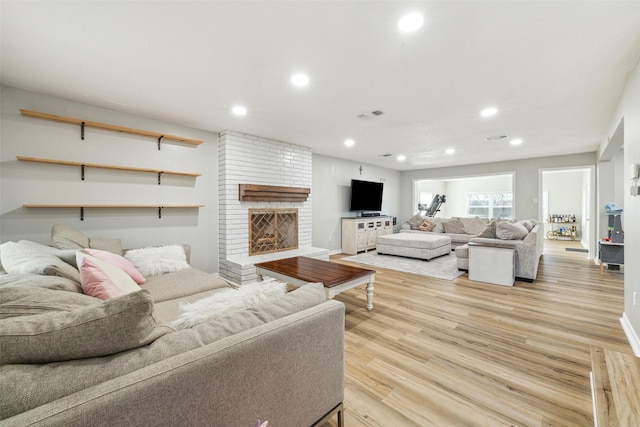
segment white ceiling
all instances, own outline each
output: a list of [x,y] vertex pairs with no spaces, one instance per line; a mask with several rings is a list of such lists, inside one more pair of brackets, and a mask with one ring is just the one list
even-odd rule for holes
[[[593,151],[605,139],[628,75],[638,60],[640,49],[640,1],[452,1],[430,2],[378,1],[137,1],[1,1],[1,80],[3,84],[213,131],[229,129],[311,147],[315,153],[402,170],[466,164]],[[397,30],[398,18],[413,10],[424,13],[425,25],[415,33],[403,34]],[[290,74],[304,70],[312,80],[304,90],[290,85]],[[523,139],[525,143],[515,148],[507,142],[484,142],[484,138],[502,134]],[[240,119],[229,112],[236,103],[246,106],[250,113]],[[494,105],[500,112],[491,119],[479,117],[480,109]],[[378,109],[385,114],[366,120],[358,115]],[[342,144],[347,137],[357,142],[351,149]],[[406,154],[406,162],[397,162],[395,155]],[[457,151],[451,156],[443,152],[449,147]]]

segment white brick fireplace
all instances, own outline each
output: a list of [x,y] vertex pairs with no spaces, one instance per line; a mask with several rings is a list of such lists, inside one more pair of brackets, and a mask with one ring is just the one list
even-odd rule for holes
[[[239,184],[250,184],[312,188],[312,152],[309,148],[250,135],[229,131],[225,131],[219,134],[219,202],[220,220],[219,229],[220,255],[219,264],[220,276],[237,284],[244,284],[256,280],[254,263],[300,255],[328,259],[328,249],[312,248],[312,193],[304,202],[248,202],[239,200]],[[298,249],[253,256],[249,256],[249,208],[298,208]]]

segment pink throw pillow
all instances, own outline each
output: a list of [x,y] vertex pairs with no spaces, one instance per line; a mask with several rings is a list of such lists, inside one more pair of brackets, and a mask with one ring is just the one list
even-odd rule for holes
[[118,267],[128,274],[137,284],[144,284],[146,281],[145,277],[141,274],[129,260],[117,254],[103,250],[86,248],[82,251],[103,261],[108,262]]
[[77,251],[77,257],[80,273],[82,290],[86,294],[104,300],[122,296],[126,294],[141,290],[141,289],[128,274],[116,266],[87,254]]

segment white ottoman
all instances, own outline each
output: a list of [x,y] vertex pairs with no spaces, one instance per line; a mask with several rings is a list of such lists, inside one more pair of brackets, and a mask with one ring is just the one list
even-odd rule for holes
[[416,258],[427,260],[451,253],[451,238],[447,236],[442,236],[437,234],[417,233],[398,233],[388,235],[378,236],[377,240],[376,249],[378,254],[385,254]]

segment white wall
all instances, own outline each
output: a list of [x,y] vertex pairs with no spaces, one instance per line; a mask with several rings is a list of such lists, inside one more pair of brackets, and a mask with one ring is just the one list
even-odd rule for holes
[[[49,244],[52,224],[65,224],[93,237],[121,238],[125,248],[164,244],[187,243],[192,244],[192,265],[205,271],[216,272],[218,268],[217,134],[151,119],[8,87],[2,87],[1,135],[0,234],[2,241],[26,239]],[[198,146],[163,141],[160,152],[155,139],[102,130],[86,128],[84,142],[80,138],[79,126],[25,117],[19,113],[23,109],[202,139],[206,142]],[[86,181],[80,181],[80,167],[49,165],[18,161],[16,155],[84,162],[202,173],[198,178],[164,175],[159,186],[156,174],[98,169],[86,169]],[[80,220],[79,209],[31,209],[22,207],[23,203],[152,204],[205,204],[201,209],[164,209],[160,220],[156,209],[86,209],[84,222]]]
[[549,210],[549,214],[568,215],[576,215],[576,222],[579,223],[582,218],[582,190],[584,178],[584,172],[580,170],[574,170],[570,171],[545,171],[543,174],[543,190],[547,190],[549,195],[548,204]]
[[400,216],[399,221],[406,221],[411,215],[413,211],[412,201],[413,197],[413,180],[426,179],[441,179],[449,177],[470,177],[490,174],[515,173],[515,186],[513,190],[515,215],[518,218],[539,218],[539,212],[541,188],[538,178],[539,169],[581,166],[595,166],[595,152],[570,155],[547,157],[501,162],[408,171],[402,173],[401,178]]
[[349,211],[350,189],[351,179],[380,182],[384,182],[383,193],[382,214],[397,217],[400,198],[400,172],[366,164],[362,164],[363,171],[361,175],[359,169],[361,163],[314,154],[312,158],[313,180],[312,192],[313,196],[313,247],[326,248],[334,252],[341,248],[341,217],[353,217],[357,213]]
[[624,118],[624,159],[619,167],[623,170],[624,177],[622,185],[624,193],[624,227],[625,255],[624,278],[624,313],[622,322],[628,337],[632,343],[636,355],[640,358],[640,264],[636,261],[640,259],[640,196],[631,197],[629,188],[631,184],[631,165],[640,161],[640,64],[636,64],[635,68],[631,74],[622,97],[617,115],[612,123],[618,123],[620,113]]

